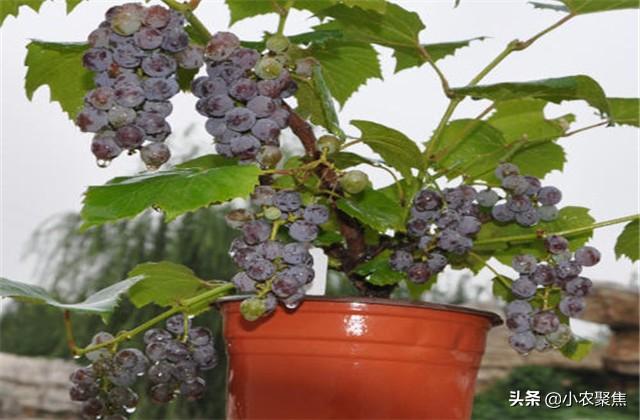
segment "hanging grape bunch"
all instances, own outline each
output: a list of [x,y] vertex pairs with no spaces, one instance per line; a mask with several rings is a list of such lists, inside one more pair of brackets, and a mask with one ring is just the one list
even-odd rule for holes
[[495,175],[501,181],[501,185],[505,192],[504,202],[500,201],[501,197],[492,189],[481,191],[478,195],[478,201],[482,207],[491,208],[491,215],[495,221],[503,223],[514,221],[521,226],[528,227],[535,226],[540,221],[551,221],[557,218],[558,210],[556,206],[561,200],[562,194],[556,187],[550,186],[542,187],[539,179],[532,176],[522,176],[517,166],[510,163],[503,163],[496,168]]
[[158,168],[170,158],[170,151],[164,142],[172,130],[166,120],[172,111],[171,98],[179,92],[179,86],[176,77],[177,68],[196,69],[203,65],[202,48],[189,44],[189,38],[183,27],[184,23],[183,16],[177,12],[158,6],[145,7],[135,2],[109,8],[105,15],[105,21],[87,37],[90,48],[83,56],[83,66],[96,73],[94,79],[96,88],[87,93],[83,110],[77,115],[76,122],[82,131],[95,133],[91,148],[100,166],[105,166],[125,149],[130,153],[139,150],[141,158],[148,168]]
[[[245,319],[254,320],[273,311],[279,301],[289,308],[297,307],[305,295],[306,286],[314,279],[313,258],[309,251],[312,241],[316,239],[320,226],[329,220],[329,211],[326,206],[319,204],[303,205],[301,196],[298,192],[291,190],[276,191],[270,186],[258,186],[252,196],[252,202],[257,208],[255,213],[242,210],[232,211],[226,218],[233,227],[242,229],[243,235],[232,242],[230,253],[235,263],[243,270],[235,275],[232,279],[237,291],[243,293],[256,293],[255,297],[246,299],[240,307]],[[287,235],[281,234],[279,240],[278,233],[281,226],[286,229]]]
[[283,106],[282,99],[291,96],[296,90],[296,85],[283,65],[285,60],[281,54],[289,47],[286,37],[274,36],[268,40],[267,45],[270,51],[263,55],[252,49],[241,47],[239,39],[233,34],[228,32],[219,32],[214,35],[205,48],[204,55],[207,66],[207,75],[196,78],[192,84],[192,93],[199,98],[196,108],[199,113],[208,118],[205,127],[208,133],[214,137],[217,152],[224,156],[237,158],[242,162],[257,162],[264,168],[274,168],[283,156],[280,150],[280,131],[288,126],[289,113]]
[[[148,365],[148,360],[142,352],[133,348],[123,349],[114,354],[105,348],[86,353],[87,358],[92,361],[91,365],[77,369],[70,375],[71,387],[69,392],[71,400],[82,403],[82,411],[83,418],[94,419],[102,418],[117,419],[126,419],[128,415],[134,411],[138,403],[138,396],[131,388],[135,383],[139,376],[143,375]],[[114,338],[110,333],[100,332],[92,338],[91,346],[109,341]]]
[[203,397],[207,382],[199,375],[203,371],[213,369],[217,364],[217,356],[215,351],[212,333],[209,329],[202,327],[192,327],[190,318],[185,319],[181,313],[173,316],[166,321],[166,329],[154,328],[146,331],[144,336],[145,352],[147,356],[152,363],[147,372],[150,385],[149,394],[152,401],[159,404],[167,403],[179,395],[188,400],[197,400]]
[[422,190],[416,194],[411,207],[411,215],[406,226],[409,239],[401,244],[399,249],[392,253],[390,260],[391,267],[397,271],[406,272],[408,279],[417,284],[425,283],[431,276],[440,272],[447,266],[450,257],[464,255],[473,247],[473,236],[480,230],[482,223],[487,221],[487,217],[482,212],[476,202],[476,191],[472,186],[462,185],[455,188],[447,188],[440,192],[427,188]]
[[[569,241],[562,236],[552,235],[543,240],[548,256],[544,262],[540,262],[532,255],[525,254],[514,257],[512,266],[520,275],[512,284],[512,293],[515,298],[506,308],[506,324],[513,334],[509,338],[510,345],[520,353],[527,353],[534,349],[540,351],[564,346],[573,336],[568,325],[561,323],[558,312],[567,317],[579,317],[586,307],[585,298],[590,292],[592,285],[591,280],[580,275],[583,267],[593,266],[601,260],[599,250],[589,246],[581,247],[572,254],[569,250]],[[549,300],[549,294],[555,291],[560,293],[561,298],[555,306]],[[539,292],[543,292],[542,304],[534,306],[529,302],[538,297]]]

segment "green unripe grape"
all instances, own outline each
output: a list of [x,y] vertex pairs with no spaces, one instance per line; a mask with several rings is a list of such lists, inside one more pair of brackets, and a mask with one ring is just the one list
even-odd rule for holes
[[240,307],[240,311],[243,317],[248,321],[254,321],[260,318],[266,311],[266,305],[264,300],[256,297],[246,299],[241,303]]
[[346,173],[340,178],[339,183],[343,190],[351,194],[357,194],[361,192],[365,189],[369,182],[367,174],[359,170],[353,170]]
[[279,147],[267,145],[268,146],[263,146],[256,156],[256,160],[265,168],[273,168],[279,163],[282,158],[282,153]]
[[264,215],[266,219],[271,220],[279,220],[282,214],[281,210],[276,207],[266,207],[264,211]]
[[283,35],[277,34],[268,38],[266,42],[266,47],[271,51],[277,53],[281,53],[285,51],[289,48],[290,43],[287,37]]
[[332,135],[327,134],[320,137],[317,142],[317,148],[322,152],[326,151],[327,155],[331,155],[339,151],[341,144],[340,140],[336,137]]
[[283,69],[282,63],[278,60],[272,57],[262,57],[255,67],[255,72],[258,77],[265,80],[269,80],[276,79],[281,73]]
[[568,326],[564,324],[560,324],[557,330],[546,335],[545,337],[549,343],[551,343],[555,348],[559,348],[563,346],[569,342],[572,338],[572,334],[571,330]]
[[289,55],[285,53],[281,53],[274,56],[272,57],[276,60],[281,64],[284,66],[286,66],[291,60]]

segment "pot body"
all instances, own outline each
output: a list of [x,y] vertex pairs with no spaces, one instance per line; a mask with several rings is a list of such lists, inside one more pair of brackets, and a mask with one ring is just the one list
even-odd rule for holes
[[240,301],[229,301],[222,304],[224,331],[229,359],[227,414],[228,419],[376,419],[468,419],[471,415],[476,377],[485,346],[486,334],[491,327],[501,322],[496,315],[480,311],[455,309],[441,305],[389,304],[393,301],[370,299],[354,300],[308,299],[294,312],[280,306],[269,318],[256,322],[244,321],[239,310]]

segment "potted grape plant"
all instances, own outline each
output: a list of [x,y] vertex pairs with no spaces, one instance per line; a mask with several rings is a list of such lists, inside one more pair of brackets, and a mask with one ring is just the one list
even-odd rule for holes
[[[121,419],[133,412],[140,397],[131,388],[138,380],[147,382],[148,396],[155,403],[206,398],[207,390],[200,373],[216,367],[217,355],[210,329],[192,326],[191,319],[217,309],[223,314],[226,348],[229,358],[227,414],[229,418],[470,418],[477,371],[489,329],[503,322],[498,315],[468,308],[418,302],[445,268],[480,270],[487,267],[495,274],[493,292],[507,303],[504,323],[510,331],[509,344],[519,353],[558,351],[576,360],[588,353],[590,343],[572,334],[568,320],[583,313],[592,284],[586,272],[602,258],[599,251],[587,244],[594,229],[626,222],[615,251],[637,261],[639,214],[596,222],[583,207],[561,207],[562,191],[542,180],[550,171],[561,170],[565,155],[557,140],[597,127],[639,124],[638,98],[608,98],[596,81],[585,75],[483,84],[483,79],[506,58],[528,48],[546,34],[584,14],[639,7],[637,1],[557,0],[533,2],[536,8],[555,10],[560,20],[525,40],[513,40],[463,87],[452,87],[438,63],[473,40],[425,44],[419,38],[425,26],[417,14],[385,0],[227,0],[232,23],[264,14],[277,14],[277,28],[266,28],[262,41],[243,40],[225,28],[210,32],[196,14],[200,1],[165,0],[152,3],[126,3],[107,8],[84,43],[66,44],[33,40],[28,44],[26,86],[28,96],[44,84],[85,135],[99,167],[138,155],[149,170],[86,189],[82,211],[83,229],[132,218],[150,208],[163,213],[165,223],[194,210],[243,198],[243,207],[229,207],[226,220],[239,234],[227,247],[239,271],[231,279],[201,280],[187,267],[164,261],[140,264],[125,279],[75,304],[59,302],[40,287],[1,278],[0,296],[62,309],[71,353],[87,362],[70,376],[70,395],[86,418]],[[394,129],[366,119],[349,122],[360,134],[346,135],[336,110],[370,78],[382,78],[375,46],[392,49],[398,71],[425,65],[434,70],[450,103],[423,145]],[[194,111],[213,140],[209,153],[169,166],[171,151],[165,140],[171,133],[172,98],[183,90],[193,98]],[[138,308],[154,305],[162,309],[156,316],[128,331],[109,331],[108,319],[125,296]],[[546,118],[545,105],[584,100],[600,117],[599,123],[574,127],[575,117]],[[306,296],[310,285],[322,284],[327,266],[358,292],[356,296],[336,298]],[[75,343],[72,324],[72,313],[101,315],[107,325],[88,343]],[[307,11],[314,18],[307,33],[289,34],[285,25],[292,9]],[[467,99],[486,101],[488,107],[475,118],[453,118],[454,110]],[[384,187],[374,187],[365,168],[385,169],[394,180]],[[12,0],[3,5],[2,20],[23,5],[37,10],[42,1]],[[492,259],[513,268],[517,275],[509,279],[488,262]],[[352,152],[355,144],[368,145],[376,158]],[[144,336],[144,349],[127,346],[128,339]],[[300,152],[282,153],[285,141],[301,145]],[[400,287],[414,300],[391,298]],[[69,12],[83,0],[67,0]]]

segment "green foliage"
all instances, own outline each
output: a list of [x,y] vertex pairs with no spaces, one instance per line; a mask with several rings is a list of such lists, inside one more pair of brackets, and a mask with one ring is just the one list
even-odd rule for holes
[[624,256],[628,257],[633,262],[640,260],[640,246],[639,242],[640,234],[640,220],[635,220],[626,225],[617,240],[615,247],[615,254],[618,259]]
[[129,272],[129,277],[141,279],[129,290],[129,298],[134,305],[139,308],[153,303],[159,306],[170,306],[179,304],[181,299],[187,298],[192,296],[203,287],[202,281],[194,275],[193,271],[186,266],[166,261],[155,263],[146,263],[140,264]]
[[394,129],[373,122],[361,120],[354,120],[350,122],[361,131],[361,139],[366,144],[375,152],[381,156],[387,164],[396,169],[407,179],[413,179],[411,168],[422,169],[423,165],[421,157],[421,153],[415,142],[411,140],[404,134]]
[[[486,39],[485,37],[478,37],[460,41],[429,44],[424,44],[423,47],[429,54],[434,62],[436,62],[449,56],[454,55],[457,51],[459,49],[469,46],[472,41],[478,40],[480,41]],[[408,47],[407,48],[399,47],[394,50],[394,56],[396,60],[396,66],[394,72],[397,73],[405,69],[413,67],[418,67],[426,63],[426,60],[421,56],[415,53],[415,49]]]
[[83,104],[86,92],[94,87],[92,73],[82,67],[82,56],[87,48],[86,44],[69,44],[55,43],[33,40],[27,46],[27,52],[25,63],[27,70],[25,81],[25,89],[27,97],[31,100],[35,91],[42,86],[49,86],[51,100],[59,102],[63,110],[73,119],[80,110]]
[[620,125],[628,125],[638,127],[640,127],[640,98],[608,98],[610,110],[610,120],[614,123]]
[[323,74],[330,92],[340,105],[344,105],[351,95],[362,85],[372,78],[382,79],[377,53],[370,45],[330,40],[321,44],[317,44],[311,47],[308,52],[322,64]]
[[[492,256],[505,264],[510,265],[513,257],[519,254],[530,254],[540,258],[546,255],[542,239],[536,237],[545,234],[562,234],[567,231],[592,225],[595,221],[589,214],[589,210],[582,207],[567,206],[561,209],[556,220],[549,222],[542,222],[531,228],[522,227],[514,223],[502,224],[493,221],[483,225],[477,236],[474,249],[480,253],[486,254],[487,259]],[[567,235],[570,249],[574,250],[584,245],[590,238],[592,234],[591,229],[584,232]]]
[[556,103],[574,100],[583,100],[604,114],[609,114],[609,105],[602,89],[598,83],[590,77],[581,75],[563,77],[524,82],[509,82],[477,86],[470,86],[453,89],[454,94],[461,96],[469,96],[475,99],[486,99],[497,101],[526,98],[534,98]]
[[636,9],[640,7],[640,3],[636,0],[561,0],[570,12],[577,15],[598,12],[626,9]]
[[580,361],[589,354],[593,345],[591,341],[583,339],[578,339],[574,338],[563,346],[560,350],[563,355],[567,358],[574,361]]
[[258,178],[261,172],[257,167],[250,165],[244,166],[222,166],[209,169],[177,169],[150,174],[145,173],[137,176],[117,178],[102,186],[90,186],[85,195],[84,204],[81,214],[85,222],[83,228],[134,217],[146,209],[151,208],[163,211],[169,222],[184,213],[214,204],[222,203],[237,197],[247,197],[258,183]]
[[406,278],[405,274],[397,271],[393,270],[389,264],[389,258],[391,254],[391,250],[385,250],[370,260],[362,264],[355,268],[355,273],[366,277],[368,282],[377,286],[394,285]]
[[494,296],[501,299],[506,302],[511,302],[514,298],[511,288],[512,280],[502,276],[500,277],[495,277],[492,281],[492,291]]
[[66,0],[67,12],[67,14],[71,13],[83,0]]
[[66,304],[59,301],[53,297],[45,290],[41,287],[34,285],[18,282],[3,278],[0,278],[0,297],[9,297],[19,301],[35,304],[44,304],[64,310],[76,312],[101,315],[106,322],[117,306],[120,299],[121,295],[125,293],[141,279],[140,277],[131,277],[131,278],[118,282],[87,297],[84,301],[74,304]]
[[38,12],[45,0],[2,0],[0,3],[0,26],[3,24],[7,16],[12,15],[10,16],[18,17],[19,9],[23,6],[30,8],[36,12]]
[[384,232],[388,229],[392,229],[401,232],[405,230],[404,225],[403,210],[399,204],[393,200],[389,200],[388,196],[378,190],[366,189],[359,194],[346,198],[342,198],[337,201],[337,207],[349,215],[380,232]]

